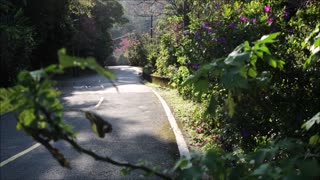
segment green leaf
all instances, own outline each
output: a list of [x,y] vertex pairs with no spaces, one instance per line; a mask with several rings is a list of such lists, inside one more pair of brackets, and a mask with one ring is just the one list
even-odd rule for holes
[[173,169],[175,170],[179,168],[182,169],[183,169],[189,166],[190,162],[190,160],[186,159],[179,159],[181,160],[177,161]]
[[319,47],[316,47],[316,44],[320,44],[320,38],[315,41],[315,44],[312,45],[309,49],[311,53],[311,55],[313,55],[319,53],[320,49]]
[[287,139],[279,140],[276,145],[280,148],[278,149],[283,149],[289,152],[296,153],[296,154],[303,153],[305,152],[304,145],[299,142],[295,139],[285,138]]
[[257,72],[256,69],[252,68],[249,68],[248,73],[249,76],[255,78],[257,76]]
[[112,131],[112,127],[111,124],[106,121],[103,120],[103,118],[96,114],[92,112],[86,111],[85,110],[85,114],[86,118],[90,121],[92,128],[93,132],[94,132],[101,138],[103,138],[104,137],[106,133],[108,133]]
[[59,66],[55,64],[53,64],[48,66],[43,70],[47,73],[50,74],[51,73],[56,74],[63,73],[63,69]]
[[188,85],[191,85],[199,79],[200,77],[196,75],[190,75],[182,84],[181,86],[184,87]]
[[69,125],[65,125],[64,128],[65,131],[71,133],[69,134],[74,134],[75,136],[73,129],[73,127]]
[[204,77],[210,72],[214,71],[217,66],[215,63],[209,63],[211,64],[207,64],[203,66],[193,75],[192,75],[185,80],[182,84],[181,86],[183,87],[189,85],[195,84],[200,78]]
[[305,40],[303,47],[307,47],[305,46],[311,44],[309,48],[308,48],[311,53],[310,57],[307,60],[304,64],[304,67],[302,68],[306,69],[310,67],[313,64],[320,61],[320,32],[319,34],[320,28],[320,24],[317,24],[316,28],[315,29]]
[[271,55],[271,53],[267,46],[263,45],[261,46],[260,46],[258,50],[270,55]]
[[24,109],[19,115],[19,122],[25,126],[27,127],[31,127],[35,125],[35,123],[34,123],[36,119],[34,111],[34,109]]
[[224,165],[225,165],[222,158],[222,154],[220,153],[216,150],[209,150],[206,154],[204,159],[204,163],[208,169],[210,174],[217,177],[217,176],[223,175],[224,169],[225,168]]
[[264,71],[260,74],[258,74],[260,75],[256,77],[256,79],[259,83],[261,86],[265,86],[269,84],[267,83],[269,83],[271,79],[271,75],[270,72],[266,71]]
[[235,49],[234,51],[230,53],[226,59],[225,58],[224,62],[226,65],[239,66],[243,66],[245,62],[249,60],[250,55],[249,52],[241,52],[241,51],[243,47],[243,45],[241,45],[236,48]]
[[206,114],[215,115],[216,113],[216,112],[218,106],[218,102],[214,96],[211,96],[210,101],[208,107],[206,111]]
[[198,92],[202,93],[207,91],[209,87],[209,81],[205,79],[200,79],[202,80],[197,80],[199,81],[195,82],[194,86],[195,84],[195,91]]
[[242,66],[244,65],[246,61],[248,61],[250,56],[248,52],[239,53],[237,52],[233,52],[230,54],[229,55],[224,62],[228,65],[237,66]]
[[[201,167],[195,166],[191,166],[193,167],[182,170],[181,175],[182,173],[182,177],[177,178],[179,179],[201,179],[201,178],[203,175],[203,169],[202,171]],[[190,178],[191,177],[193,178]]]
[[113,72],[102,67],[96,62],[94,58],[90,57],[89,58],[85,58],[73,57],[66,54],[66,50],[64,49],[60,49],[58,52],[59,62],[63,69],[64,68],[73,67],[77,66],[83,68],[88,68],[95,71],[99,74],[104,76],[109,79],[115,79],[115,76]]
[[303,69],[307,69],[311,64],[311,58],[308,58],[304,64]]
[[228,69],[223,75],[222,73],[221,81],[224,86],[228,89],[237,88],[241,88],[245,89],[249,87],[247,79],[242,75],[243,73],[241,69],[237,68],[231,68],[233,69]]
[[23,86],[28,87],[31,85],[29,84],[33,84],[35,80],[32,76],[28,71],[21,71],[20,73],[19,71],[18,77],[18,81],[19,85]]
[[319,112],[309,120],[302,125],[302,128],[306,129],[308,131],[316,122],[316,124],[320,124],[320,112]]
[[229,89],[228,96],[226,102],[228,109],[228,114],[230,117],[234,117],[233,116],[235,112],[235,105],[234,100],[232,96],[233,96],[230,90]]
[[269,151],[271,150],[268,149],[259,149],[259,150],[253,153],[252,155],[252,159],[253,159],[255,164],[258,165],[262,164],[263,163],[265,159],[267,159]]
[[315,50],[317,48],[320,46],[320,34],[319,32],[318,36],[317,36],[315,41],[313,45]]
[[231,169],[230,175],[229,179],[231,180],[235,179],[239,179],[239,177],[243,177],[247,170],[246,167],[245,167],[242,165],[237,165],[236,167],[232,168]]
[[99,135],[99,136],[100,138],[100,134],[98,132],[96,124],[93,123],[92,126],[92,130],[95,134]]
[[248,52],[248,51],[252,50],[251,49],[250,45],[248,41],[245,41],[243,44],[244,51]]
[[255,51],[255,53],[258,57],[262,59],[263,57],[263,52],[261,51]]
[[285,62],[281,60],[278,60],[277,63],[277,67],[282,70],[285,64]]
[[[282,61],[280,62],[279,60],[273,59],[275,58],[269,55],[266,55],[265,58],[268,62],[269,65],[274,68],[277,68],[281,69],[282,66],[283,67],[284,62]],[[278,68],[278,63],[279,64],[281,67],[279,67]]]
[[256,55],[252,55],[250,59],[250,63],[255,69],[256,65],[256,61],[257,63],[258,57]]
[[316,28],[312,31],[314,32],[311,32],[307,38],[305,40],[305,44],[309,44],[307,43],[311,41],[311,40],[315,35],[316,34],[319,32],[320,32],[320,26],[319,22],[316,26]]
[[38,122],[38,128],[43,129],[46,127],[46,122]]
[[315,179],[320,176],[320,166],[318,161],[314,159],[312,160],[310,160],[304,161],[299,164],[302,174],[303,177],[308,177],[305,179]]
[[46,77],[47,76],[46,72],[42,69],[38,70],[32,71],[30,73],[33,78],[35,79],[33,80],[40,81],[40,79]]
[[231,14],[232,11],[230,7],[228,6],[230,5],[225,4],[224,6],[223,4],[224,13],[223,11],[223,16],[227,18],[229,18]]
[[261,165],[256,169],[255,169],[251,175],[256,176],[264,175],[269,174],[270,169],[271,165],[268,163],[266,163]]
[[120,173],[121,173],[122,176],[126,176],[130,174],[132,170],[131,168],[125,167],[127,168],[122,168]]
[[271,43],[275,42],[275,40],[278,36],[280,33],[281,32],[275,32],[277,33],[273,33],[268,35],[261,36],[263,37],[258,41],[257,40],[256,44],[262,44]]
[[17,122],[16,127],[17,130],[21,130],[23,127],[21,123],[19,122]]
[[319,134],[314,134],[316,135],[311,136],[309,140],[309,144],[314,145],[319,144],[320,142],[320,138]]
[[319,48],[315,48],[317,49],[313,52],[312,53],[305,63],[304,65],[304,69],[306,69],[311,66],[311,65],[317,63],[315,62],[320,62],[320,48],[318,47]]
[[268,64],[274,68],[278,67],[277,66],[277,61],[273,59],[269,59],[268,62]]

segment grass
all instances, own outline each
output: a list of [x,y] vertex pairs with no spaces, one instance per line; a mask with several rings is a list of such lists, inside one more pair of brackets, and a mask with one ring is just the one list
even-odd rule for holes
[[155,89],[165,100],[170,107],[171,110],[175,118],[180,129],[181,129],[185,139],[187,142],[188,146],[191,151],[200,151],[200,147],[198,146],[194,140],[195,135],[193,130],[191,126],[194,116],[194,113],[199,104],[196,103],[189,100],[183,99],[183,97],[179,95],[178,91],[175,89],[164,88],[152,83],[146,82],[144,84]]

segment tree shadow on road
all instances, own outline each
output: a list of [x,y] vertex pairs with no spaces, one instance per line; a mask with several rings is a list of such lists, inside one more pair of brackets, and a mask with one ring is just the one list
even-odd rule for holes
[[[91,110],[100,115],[113,126],[113,131],[106,135],[105,139],[100,139],[93,133],[89,122],[81,112],[67,112],[63,115],[67,122],[73,125],[78,135],[77,142],[84,147],[91,150],[100,155],[107,156],[119,161],[126,161],[132,163],[136,163],[140,160],[144,160],[148,162],[153,166],[158,166],[162,169],[168,169],[172,168],[175,162],[179,157],[178,149],[172,131],[168,125],[168,120],[158,100],[150,91],[137,92],[129,93],[119,93],[115,91],[107,91],[114,88],[108,79],[95,74],[86,74],[85,76],[74,78],[68,78],[60,80],[57,87],[62,90],[63,94],[61,98],[64,107],[69,108],[87,110]],[[129,176],[125,177],[120,176],[120,172],[121,168],[103,162],[99,162],[88,156],[77,152],[64,142],[57,142],[53,145],[62,150],[66,157],[71,162],[72,170],[62,168],[52,157],[48,151],[42,146],[36,149],[8,164],[0,168],[1,179],[141,179],[140,175],[142,171],[136,171]],[[126,89],[130,89],[129,85],[139,85],[139,75],[135,69],[123,67],[115,70],[119,76],[115,83],[120,87],[124,85]],[[26,134],[18,134],[16,138],[25,139]],[[10,126],[8,131],[16,131],[14,126]],[[104,98],[100,106],[99,104],[100,98]],[[150,101],[139,102],[146,99]],[[77,89],[80,85],[84,87]]]
[[[65,117],[68,123],[72,124],[78,134],[77,142],[82,146],[93,151],[98,154],[104,156],[108,156],[118,161],[123,161],[132,163],[136,163],[142,160],[149,162],[153,168],[155,165],[161,169],[169,169],[173,167],[175,162],[179,157],[177,146],[175,142],[161,139],[149,133],[137,132],[127,134],[127,129],[121,129],[119,123],[129,125],[134,125],[133,121],[109,117],[103,117],[110,121],[116,129],[109,134],[103,139],[99,138],[91,131],[90,124],[84,117],[79,114],[73,113],[67,113]],[[96,161],[92,158],[84,154],[80,154],[71,147],[66,142],[57,142],[53,145],[61,150],[65,156],[70,161],[72,169],[70,170],[59,166],[58,162],[53,159],[49,152],[42,146],[21,157],[14,162],[8,164],[0,169],[1,179],[88,179],[142,179],[141,175],[143,171],[136,171],[125,177],[120,175],[121,168],[107,163]]]
[[86,72],[86,73],[77,77],[71,77],[67,75],[63,78],[62,76],[56,79],[58,81],[57,88],[63,92],[63,96],[67,96],[71,94],[76,91],[80,92],[91,91],[100,91],[109,89],[113,89],[116,93],[116,89],[115,84],[117,87],[125,85],[137,85],[141,84],[141,73],[138,67],[122,66],[114,66],[109,68],[116,74],[116,79],[112,81],[106,78],[95,73]]

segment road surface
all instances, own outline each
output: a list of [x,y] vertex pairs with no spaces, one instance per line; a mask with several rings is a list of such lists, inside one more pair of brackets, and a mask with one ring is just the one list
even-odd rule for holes
[[[83,146],[101,155],[109,156],[120,161],[127,161],[132,163],[136,163],[140,160],[145,160],[156,166],[167,169],[173,167],[175,160],[179,159],[179,154],[176,143],[165,113],[161,104],[150,88],[145,86],[140,83],[140,68],[125,66],[109,67],[114,70],[117,76],[115,83],[117,85],[118,91],[111,84],[109,80],[95,74],[89,74],[74,78],[67,78],[59,81],[58,87],[62,92],[62,96],[61,101],[66,108],[75,108],[94,111],[113,125],[113,131],[103,139],[98,138],[91,130],[89,122],[84,118],[83,114],[74,112],[69,112],[64,115],[66,121],[74,126],[77,133],[77,142]],[[26,180],[30,179],[141,179],[141,171],[136,171],[130,175],[125,177],[120,175],[121,168],[116,166],[96,161],[92,158],[86,155],[78,153],[64,142],[58,142],[53,144],[60,149],[70,161],[72,168],[71,170],[63,168],[51,156],[43,146],[37,147],[30,137],[26,136],[23,132],[19,132],[15,130],[15,122],[13,113],[2,115],[0,120],[1,130],[1,162],[17,154],[22,152],[30,147],[35,148],[4,165],[0,169],[0,179],[22,179]]]

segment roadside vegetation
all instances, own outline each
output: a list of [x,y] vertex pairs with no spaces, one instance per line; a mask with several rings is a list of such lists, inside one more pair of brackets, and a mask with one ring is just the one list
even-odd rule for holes
[[[127,43],[123,43],[126,47],[124,53],[132,65],[144,66],[144,73],[169,78],[170,82],[182,98],[171,97],[170,93],[162,92],[170,99],[174,99],[171,103],[175,112],[190,129],[190,136],[202,147],[202,153],[193,153],[190,158],[179,160],[171,172],[177,173],[177,177],[171,177],[168,171],[160,173],[142,164],[133,165],[114,161],[108,157],[102,157],[77,145],[73,140],[75,136],[71,127],[62,120],[63,107],[59,101],[59,92],[54,89],[54,84],[50,79],[52,73],[60,73],[67,68],[75,66],[90,68],[110,79],[114,78],[113,74],[99,66],[93,58],[75,58],[73,48],[82,43],[61,38],[54,33],[49,36],[47,32],[71,33],[67,29],[55,29],[59,27],[74,27],[73,17],[81,14],[86,16],[89,22],[96,24],[100,36],[93,38],[92,42],[82,42],[86,45],[97,45],[92,52],[97,61],[104,60],[112,49],[108,32],[113,23],[122,21],[121,14],[109,19],[108,6],[120,8],[115,1],[91,1],[102,4],[98,6],[94,3],[74,4],[73,0],[64,2],[59,7],[46,12],[59,12],[59,26],[45,26],[45,24],[29,24],[28,22],[42,22],[25,13],[35,6],[25,5],[27,1],[6,1],[1,7],[8,16],[17,18],[14,25],[6,24],[1,26],[1,32],[5,32],[4,40],[8,41],[8,50],[0,59],[13,71],[2,71],[10,74],[8,83],[18,82],[13,87],[4,89],[0,95],[1,105],[8,103],[8,109],[15,108],[19,116],[17,128],[25,131],[37,141],[43,144],[62,166],[68,167],[68,162],[64,157],[50,142],[60,140],[66,141],[74,148],[99,160],[126,167],[122,173],[126,174],[135,169],[140,169],[163,178],[196,179],[319,179],[320,175],[320,13],[320,2],[316,0],[245,0],[168,0],[156,27],[154,36],[136,34]],[[93,130],[100,137],[109,132],[110,124],[91,112],[82,112],[89,119]],[[46,65],[53,64],[39,71],[21,71],[16,81],[14,76],[28,61],[34,60],[34,54],[38,55],[36,60],[46,57],[54,58],[46,61]],[[59,41],[65,42],[75,42],[65,49],[60,50],[57,57],[53,55],[63,44]],[[36,67],[42,67],[42,61],[36,61]],[[59,40],[55,45],[50,39]],[[54,27],[45,31],[41,28]],[[182,108],[178,105],[187,101]],[[25,60],[19,64],[22,56]],[[36,5],[44,5],[40,1]]]
[[122,24],[129,21],[123,15],[123,8],[119,2],[115,0],[63,0],[58,2],[54,0],[49,0],[45,1],[39,0],[2,0],[0,6],[1,15],[0,28],[1,36],[0,41],[1,59],[0,74],[1,72],[0,87],[6,87],[16,83],[19,71],[26,70],[34,70],[58,63],[57,51],[62,48],[66,48],[69,55],[80,57],[95,57],[98,63],[102,65],[109,65],[107,60],[113,51],[113,44],[110,32],[111,28],[116,24]]
[[[256,178],[269,179],[304,178],[311,179],[319,176],[319,167],[320,99],[320,58],[319,9],[319,2],[310,0],[284,1],[263,0],[264,1],[185,1],[180,3],[176,0],[174,8],[165,9],[173,15],[165,16],[159,20],[156,27],[159,39],[150,39],[151,44],[141,43],[145,46],[146,56],[149,62],[144,66],[144,73],[152,75],[170,78],[170,85],[174,87],[185,100],[200,104],[191,110],[186,108],[192,115],[189,119],[182,122],[195,132],[190,133],[193,138],[200,137],[198,141],[202,142],[204,156],[195,156],[191,159],[193,167],[182,170],[186,175],[193,175],[195,179],[207,176],[218,179],[241,178],[247,179]],[[191,160],[185,160],[179,164],[185,168]],[[179,105],[173,104],[173,109],[180,109]]]
[[[206,142],[209,137],[205,137],[205,134],[203,134],[203,129],[198,127],[200,122],[194,120],[194,116],[200,113],[196,113],[201,109],[201,103],[199,103],[183,98],[176,89],[162,87],[156,84],[150,83],[146,83],[146,85],[156,89],[159,93],[166,101],[170,107],[173,114],[176,120],[178,125],[183,132],[183,134],[190,151],[195,152],[202,153],[205,147]],[[204,107],[202,111],[205,111]]]

